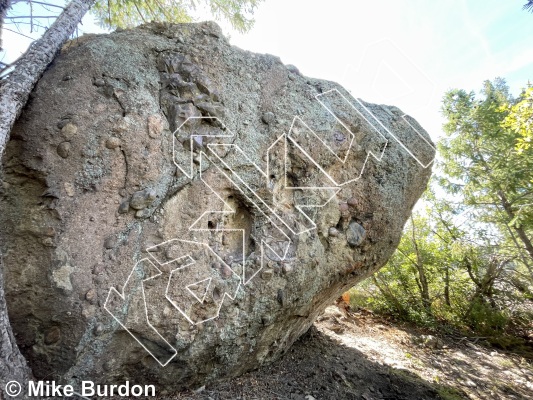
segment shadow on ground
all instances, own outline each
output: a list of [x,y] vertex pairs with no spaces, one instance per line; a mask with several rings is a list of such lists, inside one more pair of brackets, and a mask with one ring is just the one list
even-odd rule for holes
[[407,370],[397,369],[371,361],[361,352],[356,349],[345,346],[313,326],[288,352],[285,356],[273,364],[249,373],[231,381],[207,387],[198,393],[180,393],[175,399],[207,400],[232,399],[295,399],[299,400],[354,399],[375,400],[394,399],[398,400],[429,399],[444,399],[439,394],[437,389]]

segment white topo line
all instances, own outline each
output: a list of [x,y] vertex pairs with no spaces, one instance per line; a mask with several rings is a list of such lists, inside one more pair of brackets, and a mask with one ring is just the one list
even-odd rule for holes
[[[285,231],[287,230],[294,236],[316,229],[316,224],[302,209],[307,208],[322,208],[335,198],[342,186],[360,179],[365,168],[368,159],[371,155],[378,161],[382,161],[388,141],[387,136],[395,140],[417,163],[426,168],[433,162],[434,157],[428,162],[423,162],[366,107],[357,98],[355,105],[335,88],[314,97],[346,130],[350,138],[345,157],[340,157],[335,150],[328,145],[326,141],[297,116],[293,118],[289,131],[276,139],[268,149],[266,170],[264,171],[247,156],[245,151],[233,143],[209,144],[200,153],[199,177],[212,192],[224,204],[225,210],[207,210],[187,229],[191,232],[200,231],[241,232],[243,253],[241,274],[234,274],[239,283],[233,293],[224,292],[221,297],[215,315],[200,321],[195,321],[169,294],[174,274],[198,261],[186,253],[179,258],[188,258],[189,262],[171,271],[164,296],[172,306],[178,310],[191,324],[200,324],[218,317],[225,297],[235,301],[238,290],[244,285],[248,285],[264,266],[267,248],[281,261],[285,260],[291,244],[290,238]],[[144,259],[135,265],[125,283],[121,294],[114,288],[110,289],[104,307],[113,317],[163,368],[177,355],[177,351],[157,330],[150,322],[144,290],[144,282],[163,275],[152,261],[164,266],[149,252],[153,260]],[[232,214],[236,211],[224,200],[224,196],[207,183],[202,174],[204,158],[240,191],[255,208],[264,215],[272,226],[278,230],[288,243],[281,254],[261,239],[261,266],[247,279],[245,252],[245,229],[202,228],[198,226],[205,216],[215,214]],[[283,189],[316,192],[330,191],[329,197],[320,204],[311,205],[293,204],[305,221],[309,223],[309,228],[296,232],[276,212],[268,199],[265,199],[246,182],[225,159],[217,154],[216,149],[226,146],[239,153],[265,178],[264,183],[267,187],[270,174],[270,156],[273,149],[281,140],[284,147],[284,164]],[[372,133],[378,142],[383,144],[380,153],[376,154],[369,148],[359,175],[345,182],[337,182],[309,153],[299,142],[293,131],[296,122],[301,124],[331,153],[343,164],[347,162],[351,150],[354,145],[355,135],[324,100],[329,96],[339,96],[342,102],[348,104],[357,115],[370,126]],[[162,362],[131,332],[123,321],[108,308],[108,303],[112,295],[118,296],[123,302],[127,303],[127,285],[140,262],[148,262],[157,270],[156,274],[140,281],[146,322],[170,351],[167,359]],[[236,137],[218,117],[189,117],[173,134],[172,158],[177,168],[191,180],[194,175],[194,158],[193,153],[195,140],[203,141],[202,137],[211,137],[225,139],[232,139]],[[289,141],[296,147],[316,166],[332,185],[320,187],[292,187],[287,182],[287,145]],[[177,149],[183,147],[177,140],[176,135],[191,122],[195,122],[199,119],[217,121],[227,134],[192,134],[189,139],[190,143],[190,153],[186,166],[176,160]],[[198,303],[203,303],[212,284],[213,276],[206,276],[195,282],[186,284],[182,289],[194,297]],[[224,262],[206,243],[176,238],[161,243],[148,250],[165,245],[173,241],[206,246],[224,263]],[[428,146],[434,150],[434,146],[410,123],[404,114],[403,119],[422,141],[424,146]],[[207,282],[205,292],[200,299],[191,289],[192,286]],[[125,321],[124,312],[129,312],[122,310],[122,316]],[[229,170],[229,174],[219,167]]]

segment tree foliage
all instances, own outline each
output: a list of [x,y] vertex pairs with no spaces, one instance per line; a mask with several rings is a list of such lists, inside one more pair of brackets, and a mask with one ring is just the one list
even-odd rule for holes
[[110,28],[126,28],[153,21],[178,23],[183,22],[192,22],[191,13],[204,5],[208,10],[215,19],[223,19],[229,21],[237,31],[246,31],[250,29],[253,23],[251,16],[257,6],[261,0],[136,0],[98,0],[92,10],[103,26]]
[[533,145],[533,87],[529,85],[527,89],[522,92],[516,104],[512,105],[508,107],[508,114],[503,123],[504,127],[512,130],[521,136],[518,140],[517,147],[519,155],[526,151],[525,157],[531,154],[527,152]]
[[492,82],[485,81],[480,95],[455,88],[444,95],[442,110],[446,120],[444,130],[446,135],[438,144],[440,163],[436,166],[437,173],[423,199],[426,208],[414,213],[406,227],[398,249],[385,267],[363,284],[365,294],[363,304],[383,312],[424,325],[443,325],[488,336],[513,332],[533,331],[531,310],[533,306],[533,254],[530,247],[533,234],[533,153],[533,147],[521,144],[531,131],[531,88],[526,89],[516,100],[511,96],[504,80],[498,78]]
[[493,233],[493,241],[501,242],[507,238],[517,242],[517,248],[523,256],[529,258],[528,263],[533,263],[533,245],[531,240],[533,231],[533,148],[516,150],[522,138],[521,129],[509,129],[510,112],[522,102],[512,99],[504,80],[497,79],[493,82],[485,81],[481,93],[481,98],[476,98],[473,92],[468,93],[462,90],[453,90],[446,93],[443,103],[443,113],[447,120],[444,129],[447,136],[439,143],[439,152],[443,159],[442,168],[444,175],[440,182],[447,192],[458,197],[464,207],[469,209],[476,223],[486,224],[487,232]]

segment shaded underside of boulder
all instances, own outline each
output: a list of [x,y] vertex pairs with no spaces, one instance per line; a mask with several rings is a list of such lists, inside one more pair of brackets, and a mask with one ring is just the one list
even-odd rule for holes
[[38,378],[74,383],[84,380],[107,383],[125,381],[160,385],[158,392],[235,376],[280,356],[342,292],[379,269],[395,250],[405,223],[428,182],[434,148],[425,130],[395,107],[369,104],[356,99],[335,83],[302,76],[295,67],[284,65],[276,56],[255,54],[231,46],[214,23],[173,25],[151,24],[127,31],[83,37],[69,43],[41,79],[13,131],[3,162],[0,226],[6,270],[6,294],[12,323],[19,345]]

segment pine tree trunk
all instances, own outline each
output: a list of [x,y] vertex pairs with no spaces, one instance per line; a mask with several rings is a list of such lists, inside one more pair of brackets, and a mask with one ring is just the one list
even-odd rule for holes
[[7,383],[14,380],[25,386],[31,376],[31,372],[24,358],[20,353],[15,341],[8,318],[4,292],[3,269],[3,261],[0,256],[0,398],[7,398],[7,395],[2,397],[5,387]]
[[[30,93],[48,66],[66,41],[70,37],[85,14],[96,0],[72,0],[52,25],[43,35],[40,39],[34,42],[27,51],[14,65],[14,69],[7,77],[0,81],[0,161],[3,155],[12,128],[28,99]],[[4,292],[3,262],[0,252],[0,400],[5,388],[5,384],[12,380],[16,380],[23,384],[30,378],[31,372],[28,367],[16,344],[9,322]],[[4,12],[2,7],[9,7],[9,0],[0,0],[0,12]]]
[[[528,254],[533,261],[533,244],[532,242],[522,227],[514,225],[513,227],[522,243],[523,243]],[[503,191],[499,191],[498,194],[500,198],[502,206],[507,214],[512,221],[516,216],[509,201]]]
[[445,285],[444,292],[445,304],[449,307],[451,307],[450,292],[450,273],[449,269],[450,269],[449,265],[446,265],[445,270]]
[[66,41],[74,31],[82,18],[96,0],[72,0],[52,25],[43,35],[40,39],[34,42],[23,56],[16,62],[14,71],[7,77],[0,81],[0,157],[3,155],[10,131],[28,99],[30,93],[41,76]]

